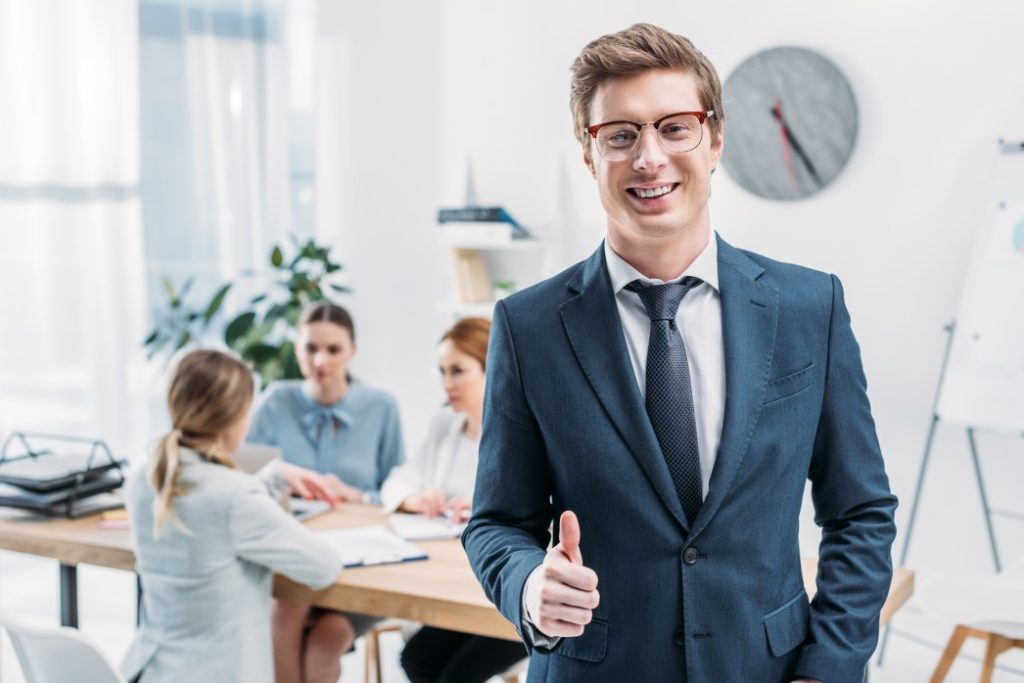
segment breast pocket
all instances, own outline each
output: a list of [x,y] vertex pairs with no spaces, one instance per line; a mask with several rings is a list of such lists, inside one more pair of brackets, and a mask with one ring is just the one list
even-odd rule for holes
[[801,369],[770,381],[767,386],[763,404],[766,405],[799,393],[813,386],[815,382],[814,364],[813,360]]

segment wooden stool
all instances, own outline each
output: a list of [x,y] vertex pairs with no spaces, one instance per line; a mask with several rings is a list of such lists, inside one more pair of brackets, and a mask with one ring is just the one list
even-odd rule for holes
[[976,637],[986,640],[986,648],[979,683],[990,683],[993,675],[996,657],[1000,654],[1012,648],[1024,648],[1024,640],[1012,639],[994,632],[977,629],[962,625],[958,625],[955,629],[930,680],[930,683],[941,683],[943,682],[967,637]]

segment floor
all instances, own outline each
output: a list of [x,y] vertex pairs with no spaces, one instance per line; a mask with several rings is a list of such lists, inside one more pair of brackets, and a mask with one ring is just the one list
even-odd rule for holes
[[[79,571],[81,605],[80,614],[82,630],[96,641],[112,660],[118,661],[132,638],[134,619],[134,579],[125,572],[83,566]],[[883,667],[872,662],[870,680],[874,683],[911,683],[927,681],[951,628],[927,618],[911,603],[897,616],[896,625],[900,633],[891,637]],[[2,552],[0,556],[0,607],[26,620],[41,624],[57,624],[59,611],[56,588],[58,576],[57,563],[24,555]],[[951,683],[974,683],[978,679],[980,650],[976,643],[969,643],[947,680]],[[402,640],[396,633],[383,635],[382,642],[385,681],[397,683],[406,680],[397,663]],[[1024,652],[1011,652],[1000,657],[1000,667],[994,679],[995,683],[1024,683]],[[4,683],[24,683],[9,643],[5,636],[0,654],[0,680]],[[340,683],[357,683],[363,680],[363,652],[361,641],[355,652],[345,657]]]

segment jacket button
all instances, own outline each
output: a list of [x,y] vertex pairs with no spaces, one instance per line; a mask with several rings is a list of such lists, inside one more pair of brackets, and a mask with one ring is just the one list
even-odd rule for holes
[[696,564],[698,560],[698,552],[696,548],[691,546],[686,549],[683,554],[683,559],[686,564],[691,566]]
[[674,637],[673,639],[675,644],[681,646],[685,644],[684,632],[682,628],[677,628],[674,632]]

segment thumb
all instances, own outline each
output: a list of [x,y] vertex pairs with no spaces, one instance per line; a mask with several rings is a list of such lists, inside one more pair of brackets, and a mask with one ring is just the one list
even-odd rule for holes
[[560,518],[560,523],[559,544],[563,552],[572,563],[582,565],[583,561],[579,547],[581,535],[579,523],[575,513],[571,511],[564,511]]

